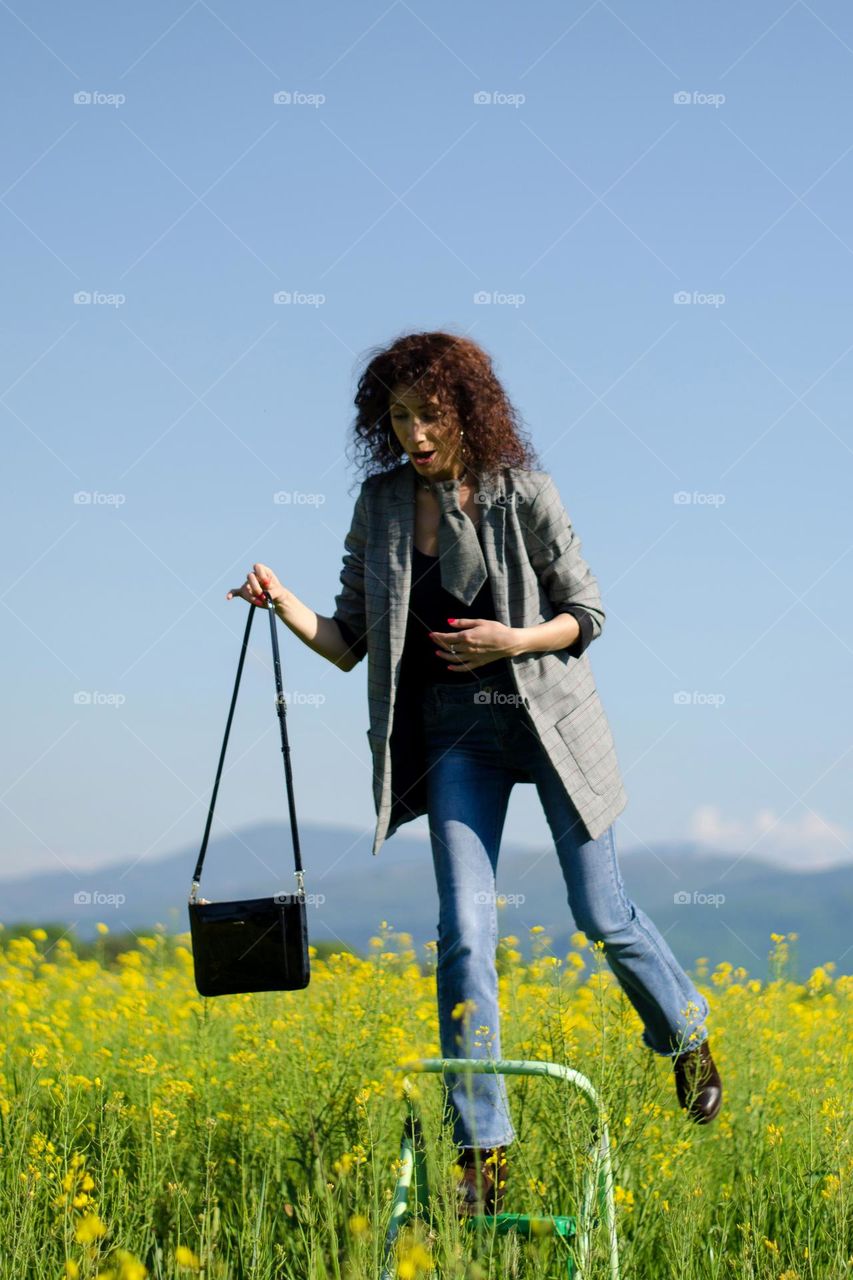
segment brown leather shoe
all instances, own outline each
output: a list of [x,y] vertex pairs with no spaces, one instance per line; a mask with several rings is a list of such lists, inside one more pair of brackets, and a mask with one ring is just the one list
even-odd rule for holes
[[677,1097],[681,1107],[686,1108],[691,1119],[700,1124],[708,1123],[716,1117],[722,1105],[722,1085],[719,1073],[712,1058],[707,1037],[697,1048],[677,1055],[673,1060]]
[[[462,1148],[457,1160],[462,1169],[463,1175],[457,1190],[459,1216],[471,1216],[479,1214],[494,1215],[501,1212],[504,1201],[507,1171],[506,1148],[500,1146],[491,1148]],[[476,1164],[477,1154],[479,1154],[480,1166],[479,1188]]]

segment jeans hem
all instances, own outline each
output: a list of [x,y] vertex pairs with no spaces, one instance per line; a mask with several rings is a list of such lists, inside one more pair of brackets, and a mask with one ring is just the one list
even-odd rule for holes
[[489,1140],[475,1144],[464,1142],[455,1141],[455,1145],[465,1150],[471,1150],[478,1149],[482,1150],[499,1146],[508,1147],[516,1140],[517,1135],[515,1133],[510,1137],[503,1137],[496,1140]]
[[709,1038],[709,1033],[706,1029],[704,1034],[700,1034],[697,1029],[697,1039],[685,1042],[681,1049],[671,1050],[661,1050],[650,1044],[644,1031],[641,1037],[642,1044],[657,1056],[673,1058],[683,1053],[688,1053],[694,1051],[700,1047],[702,1043]]

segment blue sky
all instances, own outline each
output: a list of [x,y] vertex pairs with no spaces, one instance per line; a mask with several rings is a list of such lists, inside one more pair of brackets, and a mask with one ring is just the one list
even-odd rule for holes
[[[2,540],[6,714],[0,875],[155,858],[201,838],[242,635],[245,605],[224,598],[259,559],[318,613],[331,614],[357,477],[346,456],[355,381],[370,349],[410,330],[448,328],[486,347],[560,491],[601,589],[608,620],[590,658],[615,737],[630,804],[616,823],[619,848],[685,838],[807,869],[850,859],[851,534],[850,530],[853,235],[850,225],[853,14],[842,4],[688,6],[371,4],[68,6],[37,1],[0,8],[5,63],[2,222],[5,267],[2,402],[7,458]],[[342,674],[280,628],[299,819],[373,828],[365,664]],[[287,816],[265,618],[258,618],[217,809],[229,827]],[[549,833],[533,787],[514,789],[504,838],[540,845]],[[427,836],[425,818],[402,831]]]

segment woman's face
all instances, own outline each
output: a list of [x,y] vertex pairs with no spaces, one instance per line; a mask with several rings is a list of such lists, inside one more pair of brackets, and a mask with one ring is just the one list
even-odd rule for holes
[[416,393],[397,386],[389,397],[389,414],[394,431],[400,444],[407,454],[416,472],[431,480],[448,479],[460,475],[464,469],[460,454],[460,429],[455,415],[441,415],[435,400],[422,402]]

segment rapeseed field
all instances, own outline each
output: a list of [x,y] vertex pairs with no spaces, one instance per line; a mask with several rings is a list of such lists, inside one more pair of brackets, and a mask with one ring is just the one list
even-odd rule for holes
[[[409,937],[383,922],[367,956],[312,953],[311,983],[304,991],[202,999],[195,990],[189,937],[157,930],[108,955],[106,925],[91,955],[39,929],[0,942],[1,1051],[0,1070],[0,1263],[4,1280],[124,1280],[199,1276],[222,1280],[376,1280],[399,1161],[407,1061],[441,1055],[437,1028],[434,942],[417,955]],[[588,1076],[604,1100],[611,1141],[622,1274],[625,1279],[834,1280],[853,1275],[850,1205],[853,977],[837,976],[829,963],[796,982],[789,971],[795,935],[770,935],[771,978],[760,982],[743,969],[694,960],[691,974],[710,1000],[709,1037],[724,1084],[724,1109],[711,1125],[697,1126],[677,1107],[670,1063],[641,1046],[641,1022],[604,961],[600,946],[575,933],[568,954],[556,955],[542,928],[535,927],[528,961],[511,934],[499,942],[502,1057],[565,1062]],[[452,1210],[456,1168],[442,1116],[441,1076],[409,1074],[428,1140],[432,1213],[413,1218],[400,1233],[394,1260],[399,1280],[565,1276],[558,1242],[467,1235]],[[584,1105],[577,1094],[550,1079],[506,1077],[518,1140],[510,1147],[506,1210],[547,1214],[576,1211],[584,1156]],[[588,1277],[609,1276],[604,1239],[597,1243]]]

